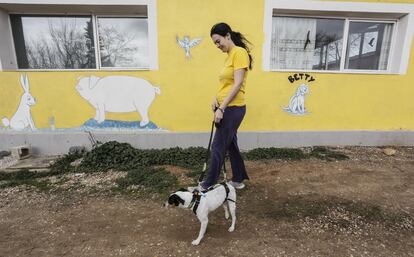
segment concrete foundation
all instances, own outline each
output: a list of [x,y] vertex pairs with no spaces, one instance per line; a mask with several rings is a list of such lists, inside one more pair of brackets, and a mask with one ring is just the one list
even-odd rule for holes
[[[0,132],[0,150],[8,150],[14,147],[22,145],[29,145],[33,154],[40,155],[51,155],[66,154],[71,146],[85,146],[86,149],[91,149],[95,141],[105,142],[110,141],[126,142],[137,148],[146,149],[154,148],[157,149],[174,147],[178,146],[184,148],[195,146],[207,147],[210,132],[200,133],[149,132],[93,132],[92,136],[85,132],[72,133],[52,132],[32,132],[28,133],[20,132],[3,132]],[[383,146],[387,145],[398,146],[414,146],[414,131],[295,131],[291,132],[239,132],[239,146],[241,150],[249,150],[261,147],[287,147],[291,148],[309,146],[345,146],[349,145],[372,146]]]

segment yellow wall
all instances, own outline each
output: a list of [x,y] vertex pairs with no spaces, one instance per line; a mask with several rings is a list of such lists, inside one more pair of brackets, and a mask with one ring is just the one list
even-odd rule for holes
[[[263,26],[264,1],[230,0],[191,1],[169,0],[158,0],[157,12],[159,71],[103,71],[27,72],[29,78],[31,94],[36,98],[37,104],[30,109],[37,128],[49,128],[49,117],[54,116],[57,128],[67,128],[78,127],[95,115],[95,110],[74,90],[78,77],[93,75],[101,77],[115,74],[141,77],[161,88],[161,95],[157,96],[150,108],[150,120],[161,128],[171,131],[208,131],[212,116],[210,105],[218,83],[218,74],[222,67],[225,55],[212,44],[209,34],[212,25],[221,21],[229,23],[233,29],[241,32],[253,43],[254,69],[250,72],[247,85],[247,114],[241,128],[242,131],[345,130],[414,130],[414,45],[412,46],[409,67],[406,75],[376,75],[309,73],[317,80],[309,84],[310,93],[306,99],[306,108],[310,113],[304,116],[292,116],[283,111],[282,107],[286,106],[297,87],[298,83],[291,84],[287,78],[295,72],[262,72],[262,46],[264,41]],[[21,72],[0,72],[0,117],[11,118],[16,110],[22,91],[19,80]],[[185,59],[183,49],[179,48],[175,40],[176,35],[204,38],[201,44],[191,49],[192,59]],[[137,113],[121,114],[107,114],[106,119],[131,120],[141,120]],[[367,2],[413,3],[413,0],[397,0],[377,1],[372,0]]]

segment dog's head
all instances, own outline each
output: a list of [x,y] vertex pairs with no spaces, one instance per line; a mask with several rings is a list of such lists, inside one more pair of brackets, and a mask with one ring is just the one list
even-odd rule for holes
[[166,203],[165,202],[164,207],[173,206],[175,206],[183,208],[187,207],[192,198],[192,193],[187,190],[183,188],[182,188],[177,191],[171,194],[168,199]]
[[307,85],[306,84],[302,84],[297,88],[296,95],[299,96],[303,96],[309,93],[309,89]]

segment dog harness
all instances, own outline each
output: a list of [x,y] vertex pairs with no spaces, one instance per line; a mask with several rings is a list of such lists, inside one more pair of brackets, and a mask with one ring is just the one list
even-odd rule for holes
[[211,187],[205,191],[201,192],[197,190],[196,189],[193,193],[193,196],[188,208],[193,208],[193,210],[194,214],[198,214],[196,212],[200,202],[202,196],[206,196],[204,195],[209,191],[211,191],[217,188],[218,186],[223,185],[225,189],[226,193],[226,197],[223,203],[227,201],[231,201],[235,203],[235,201],[231,199],[228,198],[228,197],[230,190],[225,182],[223,182],[213,187]]

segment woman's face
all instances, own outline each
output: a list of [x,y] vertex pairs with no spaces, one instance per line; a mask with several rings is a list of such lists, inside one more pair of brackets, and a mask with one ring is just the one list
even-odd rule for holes
[[213,34],[211,37],[214,44],[223,52],[229,52],[230,48],[232,42],[229,34],[223,37],[223,36],[217,34]]

